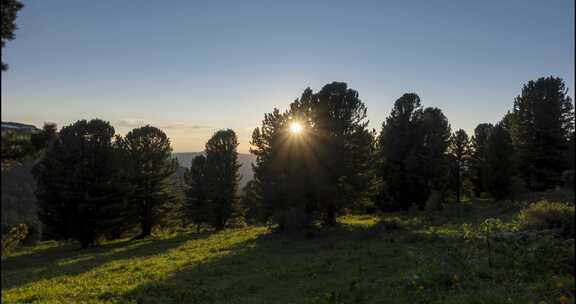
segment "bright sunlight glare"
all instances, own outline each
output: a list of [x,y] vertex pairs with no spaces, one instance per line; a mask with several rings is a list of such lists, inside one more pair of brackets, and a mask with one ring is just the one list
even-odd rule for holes
[[297,122],[293,122],[292,124],[291,122],[290,129],[291,133],[296,134],[300,133],[302,130],[302,126],[301,124]]

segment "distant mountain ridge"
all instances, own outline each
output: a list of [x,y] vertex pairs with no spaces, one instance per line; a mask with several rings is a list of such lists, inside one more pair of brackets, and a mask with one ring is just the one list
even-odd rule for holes
[[25,124],[14,122],[6,122],[2,121],[1,124],[1,128],[2,132],[9,131],[15,131],[21,133],[32,133],[40,131],[37,127],[33,125]]
[[[253,179],[253,174],[252,165],[256,160],[256,156],[249,154],[238,153],[238,162],[241,166],[239,170],[240,175],[239,190],[241,190],[249,181]],[[192,159],[198,155],[204,154],[204,152],[181,152],[177,153],[173,153],[173,155],[178,161],[180,166],[188,169],[191,165]]]

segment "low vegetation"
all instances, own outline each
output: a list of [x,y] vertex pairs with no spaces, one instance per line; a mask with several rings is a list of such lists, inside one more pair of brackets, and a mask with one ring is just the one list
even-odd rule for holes
[[[77,251],[77,245],[48,241],[33,247],[23,247],[2,259],[2,303],[306,303],[380,303],[384,300],[391,303],[574,303],[574,239],[557,237],[545,228],[566,228],[564,220],[552,220],[574,211],[573,203],[556,203],[540,202],[527,205],[516,203],[506,206],[487,200],[476,200],[454,205],[432,215],[421,211],[415,211],[339,217],[337,227],[318,230],[306,236],[290,236],[276,233],[268,227],[260,226],[214,231],[205,228],[197,234],[195,227],[171,232],[159,232],[152,238],[130,241],[125,239],[107,243],[100,247]],[[553,226],[532,225],[540,220]]]

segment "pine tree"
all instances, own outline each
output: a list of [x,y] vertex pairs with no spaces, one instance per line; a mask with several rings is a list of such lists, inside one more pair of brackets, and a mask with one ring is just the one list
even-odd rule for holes
[[217,131],[206,144],[206,155],[207,177],[209,187],[210,213],[211,222],[214,228],[219,229],[223,229],[231,216],[237,203],[237,195],[239,175],[238,170],[240,166],[237,160],[237,149],[238,143],[236,135],[233,130],[228,129]]
[[[290,104],[290,109],[282,114],[277,110],[266,115],[261,127],[254,130],[251,152],[257,156],[257,162],[255,168],[255,187],[258,191],[264,208],[263,216],[272,218],[282,230],[304,230],[316,218],[322,219],[324,225],[335,225],[337,215],[343,211],[365,203],[374,189],[374,175],[372,171],[373,149],[373,134],[366,129],[366,108],[359,98],[357,92],[348,88],[345,83],[334,82],[323,87],[318,93],[314,93],[308,87],[299,98]],[[292,134],[289,130],[291,123],[299,123],[303,128],[302,134]]]
[[171,178],[177,167],[176,160],[171,157],[172,150],[169,139],[164,132],[155,127],[147,125],[130,131],[122,140],[122,147],[125,153],[128,179],[131,186],[129,199],[132,213],[132,221],[139,224],[141,231],[139,239],[151,235],[152,229],[161,220],[163,215],[169,210],[170,204],[176,200],[172,189]]
[[530,190],[543,190],[561,184],[561,174],[569,165],[565,155],[569,147],[569,137],[574,128],[574,115],[572,101],[567,94],[567,90],[562,79],[553,77],[546,77],[525,84],[520,95],[515,98],[513,113],[515,122],[512,134],[518,157],[519,165],[523,178]]
[[383,182],[382,195],[380,199],[380,207],[387,210],[407,209],[413,205],[422,206],[432,193],[443,194],[448,183],[449,166],[446,154],[450,137],[450,125],[440,109],[434,108],[421,108],[419,95],[413,94],[405,94],[397,100],[391,113],[384,123],[378,141],[380,164],[379,175]]
[[[262,208],[259,213],[264,221],[270,220],[278,224],[281,231],[292,228],[287,219],[300,223],[295,226],[307,226],[309,222],[306,218],[311,219],[312,208],[305,208],[301,200],[289,200],[289,193],[285,186],[288,179],[288,173],[285,167],[289,162],[293,165],[298,162],[287,151],[292,143],[288,132],[289,114],[285,113],[281,114],[277,108],[270,113],[265,113],[261,126],[253,130],[250,152],[256,156],[256,162],[253,166],[254,174],[254,188],[258,190]],[[300,216],[307,211],[310,212],[302,218],[289,217],[288,214],[295,209],[301,211]],[[308,127],[303,115],[299,119],[304,128]],[[312,95],[312,91],[308,90],[302,95]],[[301,180],[305,180],[308,176],[301,176]],[[291,156],[292,160],[287,160],[287,156]],[[291,184],[295,186],[301,184]]]
[[483,182],[487,190],[495,199],[500,200],[511,195],[511,190],[515,174],[514,149],[511,138],[505,127],[501,124],[497,124],[492,130],[486,143],[486,170]]
[[469,157],[470,157],[469,142],[468,136],[464,130],[460,129],[453,134],[452,134],[450,146],[449,150],[453,161],[454,172],[455,182],[456,202],[459,203],[461,202],[461,198],[462,180],[466,170],[467,170]]
[[471,179],[475,196],[478,197],[484,192],[486,192],[486,187],[483,182],[485,178],[486,166],[486,148],[488,139],[494,127],[492,124],[486,123],[482,123],[477,126],[474,131],[474,135],[471,140],[471,146],[472,150],[471,154],[470,163]]
[[125,195],[127,187],[122,178],[123,169],[119,152],[113,144],[114,129],[109,123],[97,119],[89,121],[82,120],[65,127],[60,131],[57,139],[34,168],[33,173],[37,182],[37,196],[39,204],[39,215],[47,230],[47,234],[59,238],[79,240],[83,248],[93,245],[98,238],[110,232],[125,220],[126,200]]
[[192,161],[190,169],[186,171],[184,178],[187,186],[185,205],[185,213],[188,219],[196,225],[198,233],[202,224],[206,223],[210,223],[210,199],[208,173],[206,158],[204,155],[197,155]]
[[310,175],[318,180],[317,188],[319,192],[316,197],[324,225],[331,226],[336,225],[336,217],[343,209],[353,207],[356,202],[366,198],[372,189],[373,177],[371,170],[373,140],[372,135],[367,129],[366,107],[359,97],[358,92],[349,88],[346,83],[334,82],[324,86],[321,90],[310,98],[311,102],[304,102],[300,99],[301,106],[290,106],[294,113],[299,113],[294,109],[305,107],[310,112],[311,122],[308,134],[314,138],[312,149],[317,158],[318,166],[316,172]]

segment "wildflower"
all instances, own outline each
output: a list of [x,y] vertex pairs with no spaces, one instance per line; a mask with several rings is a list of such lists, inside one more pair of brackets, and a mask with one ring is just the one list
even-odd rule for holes
[[452,278],[453,285],[454,284],[456,285],[459,284],[460,280],[460,276],[458,274],[454,274]]
[[558,298],[559,302],[559,303],[564,304],[568,304],[570,300],[567,296],[563,295]]

